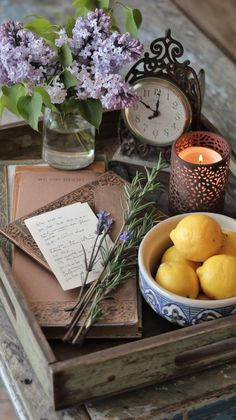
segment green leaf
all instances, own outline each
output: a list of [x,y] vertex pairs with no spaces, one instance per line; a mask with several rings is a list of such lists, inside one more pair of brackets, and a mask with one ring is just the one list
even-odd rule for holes
[[76,9],[82,11],[87,9],[88,10],[95,10],[96,8],[96,0],[74,0],[73,4]]
[[1,95],[0,100],[0,118],[2,117],[2,113],[3,113],[5,106],[6,108],[5,99],[6,97],[3,95]]
[[29,22],[24,25],[25,28],[28,29],[33,32],[39,36],[44,38],[49,41],[53,43],[57,36],[56,32],[60,29],[55,25],[54,25],[47,19],[41,16],[36,16],[38,17],[34,20]]
[[77,106],[77,102],[78,102],[77,100],[73,98],[70,98],[67,100],[62,104],[61,103],[62,112],[65,114],[71,113],[75,111]]
[[75,6],[76,12],[76,16],[86,16],[89,11],[94,11],[96,8],[101,9],[108,9],[109,7],[110,0],[74,0],[73,3],[74,8]]
[[48,93],[44,88],[37,86],[38,87],[34,87],[34,91],[39,93],[41,95],[43,102],[44,106],[52,110],[53,112],[60,113],[60,111],[56,105],[52,104],[51,99]]
[[75,0],[73,1],[73,5],[76,9],[76,15],[78,16],[85,15],[88,11],[92,11],[96,9],[96,8],[101,9],[108,9],[109,7],[110,0]]
[[138,30],[142,22],[142,17],[141,13],[138,9],[124,8],[125,22],[126,30],[134,37],[136,37],[138,32]]
[[45,106],[51,109],[51,105],[52,105],[50,97],[47,91],[41,87],[38,86],[34,88],[34,91],[39,93],[41,95],[43,103]]
[[38,122],[42,109],[43,100],[41,94],[37,92],[34,92],[32,96],[27,95],[22,97],[18,100],[17,108],[19,113],[23,118],[34,130],[38,131]]
[[3,94],[1,98],[1,103],[2,103],[1,107],[6,108],[11,112],[18,116],[19,116],[19,111],[18,113],[17,105],[19,98],[25,94],[25,87],[20,84],[16,84],[10,87],[4,86],[2,88],[2,92]]
[[72,87],[76,86],[80,83],[79,82],[75,76],[74,76],[66,69],[63,74],[63,81],[66,88],[67,89],[71,88]]
[[108,9],[109,7],[110,0],[97,0],[97,2],[95,3],[97,3],[96,7],[100,9]]
[[71,16],[69,17],[68,17],[65,28],[66,30],[67,35],[71,38],[73,34],[72,31],[75,25],[76,20],[75,19],[75,18]]
[[98,129],[101,123],[102,119],[102,115],[103,111],[102,106],[100,100],[94,99],[88,99],[84,100],[77,100],[76,102],[76,106],[79,112],[87,121]]
[[34,17],[35,18],[44,19],[44,18],[43,16],[36,13],[32,13],[32,14],[27,15],[22,18],[21,21],[23,22],[30,18]]
[[54,27],[55,29],[55,25],[54,25],[47,19],[41,16],[37,16],[36,19],[25,24],[24,27],[38,33],[38,32],[41,33],[49,31],[50,29]]
[[142,21],[142,14],[140,10],[138,9],[133,9],[133,14],[136,25],[138,29],[141,27]]
[[76,8],[76,11],[75,16],[77,17],[86,16],[89,11],[88,9],[84,8]]
[[58,36],[54,31],[50,32],[44,32],[43,34],[39,35],[46,40],[54,50],[56,50],[55,41]]
[[120,32],[116,18],[112,11],[113,10],[109,10],[108,15],[110,16],[112,23],[111,31],[112,29],[112,31],[116,31]]
[[59,48],[59,53],[58,53],[60,61],[63,67],[65,68],[71,65],[72,64],[73,58],[72,53],[68,45],[64,44],[63,44],[61,48]]

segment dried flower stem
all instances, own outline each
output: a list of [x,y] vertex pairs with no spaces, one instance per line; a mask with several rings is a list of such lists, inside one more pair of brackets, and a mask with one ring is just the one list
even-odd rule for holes
[[[93,294],[93,293],[97,286],[102,280],[106,271],[107,266],[109,262],[109,260],[107,260],[102,271],[97,280],[94,281],[89,288],[82,298],[81,297],[81,290],[79,296],[79,297],[73,309],[74,313],[71,320],[69,328],[67,332],[63,337],[63,341],[67,341],[70,338],[74,328],[76,326],[84,311],[87,307]],[[111,253],[114,250],[117,243],[119,239],[120,234],[116,237],[116,239],[112,248]],[[120,231],[120,233],[124,230],[123,229],[123,225]],[[86,279],[88,276],[88,271],[86,274]],[[75,310],[76,307],[76,312]]]
[[[119,234],[116,239],[112,248],[104,253],[103,257],[104,263],[104,267],[102,272],[96,281],[92,283],[86,293],[81,297],[81,292],[77,302],[73,309],[74,313],[70,322],[68,330],[63,339],[65,341],[70,341],[74,344],[77,343],[81,344],[90,328],[102,313],[100,303],[106,299],[109,294],[119,286],[130,274],[126,269],[137,264],[137,251],[142,238],[153,225],[156,214],[155,210],[150,210],[150,205],[153,202],[143,202],[147,195],[157,189],[161,188],[160,184],[156,179],[158,172],[165,166],[160,157],[156,167],[151,170],[146,169],[146,174],[141,173],[137,173],[131,184],[124,185],[124,202],[122,202],[123,218],[123,224]],[[77,326],[89,304],[90,306],[87,313],[78,330]],[[144,212],[149,209],[149,212]]]
[[76,303],[73,308],[67,308],[66,311],[74,311],[74,310],[77,306],[80,301],[81,303],[81,299],[83,291],[88,279],[89,273],[91,272],[98,255],[99,251],[100,248],[106,236],[106,233],[104,233],[102,237],[96,250],[97,243],[98,241],[99,235],[97,235],[93,246],[89,262],[87,262],[87,258],[83,245],[82,246],[84,254],[85,259],[85,263],[86,271],[85,277],[82,282],[82,286],[81,286],[78,298]]

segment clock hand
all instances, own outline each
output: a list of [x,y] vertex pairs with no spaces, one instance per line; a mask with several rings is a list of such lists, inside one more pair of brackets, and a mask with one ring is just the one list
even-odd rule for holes
[[156,110],[153,109],[147,104],[141,100],[140,101],[146,108],[151,110],[153,113],[153,115],[148,117],[149,121],[150,120],[157,117],[160,113],[158,109],[159,108],[159,104],[160,94],[157,95],[159,95],[158,99],[156,103]]
[[157,112],[155,111],[153,112],[155,113],[147,118],[150,120],[159,116],[160,112],[158,110]]
[[159,116],[160,115],[159,106],[160,98],[160,94],[159,92],[158,97],[156,104],[156,109],[155,111],[151,110],[153,111],[153,115],[148,117],[149,121],[150,120]]
[[160,93],[158,93],[158,98],[156,104],[156,113],[159,113],[159,107],[160,97]]
[[155,112],[155,110],[154,110],[147,104],[141,100],[140,101],[146,108],[152,110],[150,111]]

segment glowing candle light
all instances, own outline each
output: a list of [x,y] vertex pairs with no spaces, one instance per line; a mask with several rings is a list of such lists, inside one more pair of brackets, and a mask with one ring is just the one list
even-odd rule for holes
[[178,156],[182,159],[190,163],[199,164],[210,164],[218,162],[222,160],[222,156],[217,152],[207,147],[197,146],[191,146],[179,152]]
[[227,141],[216,133],[200,131],[184,133],[172,146],[171,159],[171,169],[169,187],[169,210],[171,214],[175,214],[199,211],[209,211],[219,213],[223,212],[224,198],[226,189],[228,172],[230,155],[230,147]]

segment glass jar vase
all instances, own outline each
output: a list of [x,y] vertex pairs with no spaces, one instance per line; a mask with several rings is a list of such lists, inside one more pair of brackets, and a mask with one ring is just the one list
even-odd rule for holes
[[95,128],[80,115],[75,113],[68,114],[64,115],[60,113],[53,112],[49,109],[46,109],[44,114],[43,127],[43,147],[42,152],[43,160],[52,166],[60,169],[73,170],[86,167],[94,161],[95,147]]

